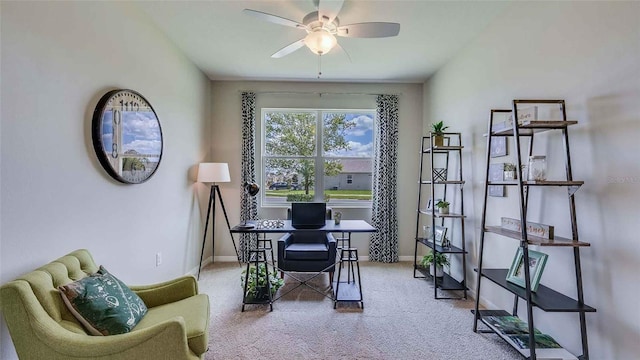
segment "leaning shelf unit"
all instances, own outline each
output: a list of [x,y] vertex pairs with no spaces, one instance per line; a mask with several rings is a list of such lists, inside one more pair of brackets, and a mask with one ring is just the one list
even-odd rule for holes
[[[418,195],[416,213],[416,222],[413,278],[423,278],[434,283],[434,299],[467,299],[466,268],[465,229],[464,225],[465,217],[464,213],[463,186],[465,182],[462,175],[462,152],[461,133],[443,133],[444,139],[444,145],[439,146],[435,144],[435,134],[431,131],[428,136],[422,137],[420,153],[420,160],[418,186]],[[441,253],[450,257],[455,256],[459,257],[462,268],[462,279],[458,280],[449,273],[444,272],[442,279],[431,275],[428,267],[424,267],[418,263],[418,245],[424,245],[436,254]],[[445,226],[445,219],[453,227],[457,221],[460,227],[460,241],[455,243],[451,242],[448,247],[444,247],[431,240],[436,238],[436,225]],[[435,204],[436,194],[442,194],[442,200],[447,201],[448,190],[452,187],[461,191],[456,199],[460,205],[460,213],[441,214],[435,210]],[[438,178],[434,171],[434,165],[438,160],[443,162],[446,175],[446,179]],[[430,235],[426,236],[420,229],[421,219],[426,216],[430,218]],[[449,291],[462,291],[462,297],[439,296],[438,289]],[[430,207],[422,208],[425,193],[430,194]],[[452,156],[456,158],[457,168],[452,168],[450,160]],[[425,172],[431,175],[425,176]],[[449,174],[455,178],[449,178]]]
[[[492,332],[497,334],[510,344],[526,358],[533,360],[540,358],[576,358],[564,349],[535,348],[533,307],[546,312],[570,312],[579,314],[582,348],[582,354],[578,358],[582,360],[589,360],[586,324],[586,313],[597,310],[585,304],[581,271],[580,248],[589,247],[589,243],[579,241],[574,195],[584,182],[573,180],[570,153],[568,127],[577,124],[577,121],[567,120],[564,100],[513,100],[512,109],[492,109],[487,134],[486,176],[478,262],[477,268],[473,270],[478,272],[473,327],[474,332]],[[523,253],[523,263],[529,263],[529,246],[567,248],[573,251],[577,295],[577,299],[572,298],[543,285],[539,285],[537,291],[533,292],[530,285],[531,274],[528,266],[524,266],[525,287],[521,287],[506,281],[508,269],[484,269],[483,264],[483,256],[485,244],[485,237],[487,233],[495,234],[499,237],[518,240]],[[493,185],[497,185],[515,187],[518,191],[520,224],[526,224],[528,207],[529,193],[532,188],[539,188],[541,192],[547,187],[563,187],[567,188],[572,235],[570,239],[556,236],[550,239],[529,235],[525,226],[520,226],[521,231],[511,231],[498,226],[490,226],[486,225],[487,213],[488,188]],[[522,174],[518,174],[517,179],[509,181],[490,181],[489,172],[491,141],[496,137],[511,137],[517,169],[521,169],[523,164],[523,154],[521,148],[521,140],[528,139],[528,156],[532,155],[535,134],[546,131],[561,131],[563,139],[566,179],[562,180],[529,181],[524,179]],[[519,299],[523,299],[526,304],[527,314],[529,349],[520,349],[482,318],[483,316],[500,315],[510,315],[517,316]],[[494,126],[494,120],[500,114],[512,113],[513,119],[519,119],[518,112],[521,106],[535,106],[536,104],[546,106],[559,106],[562,120],[541,121],[533,120],[520,122],[516,120],[509,126],[498,130]],[[500,310],[479,310],[479,302],[481,291],[481,282],[483,278],[514,294],[513,308],[511,313]],[[482,322],[490,330],[478,330],[478,322]]]

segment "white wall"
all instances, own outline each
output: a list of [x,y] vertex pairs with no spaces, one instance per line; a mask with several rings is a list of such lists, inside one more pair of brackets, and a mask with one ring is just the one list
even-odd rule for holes
[[[474,288],[477,249],[479,241],[485,165],[485,141],[484,137],[491,108],[510,108],[512,99],[566,99],[568,118],[578,120],[579,124],[569,129],[574,179],[584,180],[585,184],[576,194],[577,217],[580,239],[593,245],[581,250],[585,302],[598,309],[596,314],[586,314],[591,359],[636,359],[640,351],[640,316],[636,307],[640,289],[636,274],[640,266],[640,245],[635,222],[640,218],[640,170],[638,162],[640,122],[640,2],[530,2],[514,4],[496,21],[425,84],[425,129],[432,121],[445,120],[454,130],[463,132],[466,150],[464,162],[467,180],[465,205],[469,221],[467,236],[468,248],[472,250],[468,275]],[[547,189],[542,196],[533,189],[529,220],[555,225],[560,236],[571,237],[565,189]],[[572,250],[545,247],[539,250],[550,255],[541,283],[576,298]],[[574,314],[546,313],[536,310],[536,327],[550,334],[575,354],[581,354],[578,317]],[[517,245],[516,241],[495,237],[487,237],[484,267],[508,267]],[[535,152],[545,154],[551,164],[551,176],[563,176],[562,144],[558,135],[541,136]],[[487,224],[497,224],[501,215],[516,214],[517,202],[514,191],[506,198],[492,198]],[[512,297],[487,281],[483,281],[483,301],[510,310]]]
[[[200,250],[201,220],[194,184],[187,174],[191,167],[204,159],[206,154],[205,142],[210,114],[210,81],[131,4],[117,2],[2,2],[1,27],[1,178],[2,217],[0,222],[1,282],[5,282],[78,248],[89,248],[97,261],[128,283],[147,283],[165,280],[183,274],[196,266]],[[139,91],[150,101],[159,116],[164,136],[164,154],[158,171],[148,182],[138,185],[123,185],[112,180],[100,166],[92,147],[90,130],[92,113],[99,98],[113,88],[129,88]],[[16,358],[8,333],[4,328],[1,359]],[[155,252],[163,252],[164,262],[160,267],[155,267]]]
[[[214,161],[228,162],[230,167],[232,182],[228,184],[220,184],[231,223],[239,223],[240,174],[241,170],[241,91],[272,92],[295,92],[356,93],[390,93],[401,94],[399,98],[399,129],[398,204],[411,204],[398,208],[399,228],[400,256],[413,256],[416,187],[419,139],[422,128],[422,86],[418,84],[342,84],[318,82],[301,83],[287,82],[213,82],[212,92],[213,130],[212,152]],[[256,100],[256,113],[259,118],[261,107],[322,108],[332,108],[357,109],[376,108],[375,96],[367,95],[333,95],[329,94],[317,95],[272,94],[258,93]],[[217,216],[216,235],[216,256],[235,256],[229,235],[224,224],[224,220],[221,214]],[[371,219],[370,209],[340,209],[343,213],[343,219]],[[369,235],[354,234],[354,246],[358,247],[360,256],[368,256]],[[259,216],[263,218],[286,218],[286,209],[260,209]]]

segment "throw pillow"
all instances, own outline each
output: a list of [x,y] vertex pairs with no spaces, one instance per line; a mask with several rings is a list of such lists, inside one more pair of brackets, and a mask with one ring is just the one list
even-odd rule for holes
[[112,335],[130,332],[147,312],[147,308],[142,299],[118,279],[107,271],[104,267],[101,266],[98,272],[72,283],[58,287],[63,300],[70,311],[85,327],[93,335]]

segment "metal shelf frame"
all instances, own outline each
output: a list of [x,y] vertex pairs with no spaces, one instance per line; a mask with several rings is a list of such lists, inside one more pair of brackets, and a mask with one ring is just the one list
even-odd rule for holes
[[[565,100],[513,100],[511,109],[492,109],[487,132],[487,146],[483,212],[481,222],[481,231],[477,271],[477,281],[473,331],[478,332],[478,322],[483,321],[479,305],[482,278],[489,280],[514,294],[513,309],[511,315],[517,316],[519,299],[524,299],[527,309],[527,321],[529,329],[529,347],[532,351],[527,359],[536,360],[533,307],[537,307],[548,312],[575,312],[579,314],[583,354],[579,358],[585,360],[589,358],[585,313],[597,311],[589,306],[585,305],[581,271],[580,248],[591,244],[579,241],[574,194],[585,182],[573,181],[568,131],[569,126],[577,124],[575,120],[567,120]],[[528,265],[523,268],[526,287],[522,288],[506,282],[507,269],[483,269],[483,259],[485,236],[488,232],[504,237],[518,240],[523,253],[523,263],[529,263],[529,246],[534,245],[572,248],[574,256],[574,265],[576,281],[577,299],[572,299],[541,284],[536,293],[531,292],[530,282],[531,276]],[[489,185],[498,185],[517,186],[521,225],[527,222],[528,193],[529,187],[565,186],[568,190],[569,211],[572,233],[571,238],[563,238],[545,239],[527,234],[525,225],[520,232],[506,230],[496,226],[486,226],[488,190]],[[489,181],[490,150],[493,138],[497,136],[513,136],[512,144],[516,160],[516,169],[521,169],[525,159],[532,155],[535,134],[545,131],[561,131],[565,154],[565,179],[548,181],[528,181],[519,176],[516,181]],[[558,105],[562,114],[562,120],[538,121],[528,121],[518,125],[519,105],[531,106],[536,104]],[[514,121],[511,127],[492,131],[496,114],[512,113]],[[524,154],[521,147],[521,138],[528,139],[528,152]]]
[[[435,146],[435,134],[431,131],[428,136],[423,136],[421,142],[418,187],[419,187],[416,211],[416,216],[414,260],[414,269],[413,274],[414,278],[423,278],[433,283],[434,299],[467,299],[466,263],[465,224],[463,188],[464,184],[462,169],[462,144],[461,133],[450,132],[444,133],[445,146]],[[429,269],[418,265],[418,243],[431,249],[435,256],[439,253],[461,257],[463,279],[460,281],[454,278],[449,274],[445,273],[443,278],[437,278],[429,275]],[[448,248],[435,244],[422,236],[420,226],[422,215],[431,217],[431,239],[435,239],[435,225],[444,226],[445,219],[451,219],[452,226],[459,221],[461,232],[461,240],[458,246],[452,245]],[[436,211],[433,203],[431,209],[419,209],[423,200],[423,195],[426,191],[425,186],[429,186],[430,199],[435,202],[436,186],[443,190],[442,200],[446,201],[449,187],[459,188],[460,213],[441,214]],[[445,168],[449,176],[450,170],[450,157],[455,156],[458,161],[458,168],[450,172],[455,179],[435,179],[434,172],[434,164],[437,156],[444,157]],[[437,289],[462,291],[462,297],[441,296]],[[425,164],[428,168],[429,176],[424,177]],[[422,276],[417,275],[419,272]]]

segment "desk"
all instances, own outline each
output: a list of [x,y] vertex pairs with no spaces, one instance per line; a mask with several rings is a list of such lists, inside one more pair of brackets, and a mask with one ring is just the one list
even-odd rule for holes
[[[254,221],[247,221],[248,224],[254,225],[251,229],[240,225],[235,226],[229,231],[232,233],[249,234],[284,233],[309,232],[309,231],[331,233],[331,232],[354,233],[366,233],[377,232],[376,228],[372,226],[364,220],[342,220],[337,226],[334,220],[325,220],[325,226],[320,228],[310,229],[294,228],[291,224],[291,220],[283,220],[284,226],[280,228],[257,228]],[[299,285],[276,298],[269,301],[269,304],[290,292],[299,286],[304,285],[308,286],[317,292],[326,296],[326,294],[306,284],[309,279],[303,281],[290,274],[290,272],[285,272],[300,283]],[[337,298],[337,294],[333,294],[334,305]],[[337,260],[332,266],[337,264],[342,260]],[[322,273],[322,271],[312,277],[316,277]],[[360,302],[362,302],[362,297],[360,292]]]
[[[321,232],[335,232],[358,233],[377,232],[376,228],[372,226],[364,220],[342,220],[337,226],[333,220],[326,220],[324,227],[313,229],[308,229],[294,228],[291,224],[291,220],[284,220],[284,226],[280,228],[258,228],[254,226],[253,228],[247,228],[237,225],[230,229],[231,233],[257,234],[268,233],[291,233],[308,231]],[[255,221],[249,221],[246,223],[255,225]]]

